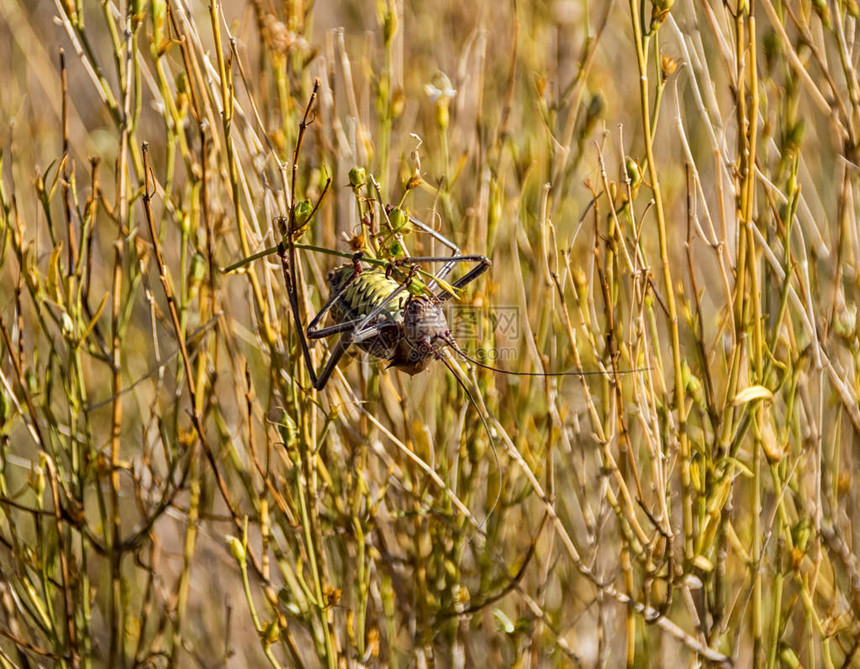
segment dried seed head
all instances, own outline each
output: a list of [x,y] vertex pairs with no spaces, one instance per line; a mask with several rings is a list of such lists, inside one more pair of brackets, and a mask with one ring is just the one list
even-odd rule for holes
[[350,248],[353,253],[361,251],[365,245],[365,238],[363,234],[357,234],[348,239],[347,242],[349,244]]
[[664,83],[676,70],[678,65],[678,61],[674,57],[670,56],[665,53],[661,53],[661,76]]

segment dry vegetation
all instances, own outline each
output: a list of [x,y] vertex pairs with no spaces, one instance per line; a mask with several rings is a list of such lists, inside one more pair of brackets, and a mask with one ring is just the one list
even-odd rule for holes
[[[212,0],[0,0],[0,667],[493,666],[860,666],[860,628],[858,330],[860,81],[857,74],[858,3],[854,0],[777,0],[470,2]],[[343,260],[305,246],[350,253],[363,243],[382,257],[443,251],[430,235],[405,227],[393,237],[380,204],[399,205],[495,266],[459,296],[480,327],[461,346],[515,372],[586,371],[588,376],[510,376],[478,368],[453,353],[414,379],[363,358],[340,366],[323,392],[313,391],[301,356],[280,262],[274,254],[222,270],[279,242],[277,219],[300,220],[318,203],[311,221],[296,236],[305,324],[326,298],[325,273]],[[294,151],[315,80],[320,81],[299,159]],[[318,365],[331,342],[313,348]]]

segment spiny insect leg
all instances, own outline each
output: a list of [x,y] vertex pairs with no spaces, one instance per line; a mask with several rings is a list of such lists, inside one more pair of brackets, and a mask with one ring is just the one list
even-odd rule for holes
[[309,325],[307,332],[308,339],[315,340],[327,338],[333,335],[343,333],[355,329],[355,326],[364,319],[358,319],[334,324],[323,328],[316,328],[312,329]]
[[[314,373],[309,367],[314,388],[319,391],[324,388],[340,360],[349,348],[355,341],[356,328],[361,320],[353,320],[317,330],[308,333],[308,337],[315,339],[326,337],[339,333],[343,333],[332,348],[329,355],[318,377]],[[394,326],[390,323],[379,323],[364,329],[365,338],[373,337],[382,332],[385,328]]]
[[[278,248],[290,304],[297,331],[304,360],[315,390],[323,390],[340,360],[351,345],[379,335],[387,328],[397,326],[391,321],[377,323],[371,322],[401,293],[407,289],[417,270],[413,266],[405,280],[368,314],[361,318],[319,329],[319,324],[335,303],[340,299],[362,270],[361,264],[362,254],[358,253],[353,256],[353,273],[330,297],[305,330],[301,323],[296,286],[295,269],[294,264],[296,260],[294,244],[287,247],[282,241]],[[331,350],[328,358],[319,374],[315,373],[307,339],[322,339],[339,333],[343,333]]]
[[308,327],[307,337],[300,317],[297,292],[295,286],[296,282],[295,265],[297,261],[294,246],[290,237],[289,254],[282,241],[277,248],[281,260],[290,304],[305,364],[315,389],[320,390],[324,388],[334,368],[349,346],[348,334],[341,337],[330,353],[330,356],[319,376],[315,372],[309,349],[307,338],[316,339],[336,334],[337,331],[345,331],[349,329],[349,324],[339,324],[333,332],[331,327],[316,331],[316,326],[336,301],[361,272],[361,254],[354,254],[353,259],[354,273],[341,288],[332,295]]
[[[461,288],[467,285],[476,279],[484,273],[491,267],[492,263],[488,258],[480,255],[460,255],[458,256],[448,257],[428,256],[404,258],[397,261],[398,263],[437,262],[442,262],[447,261],[454,264],[462,262],[468,262],[475,263],[475,267],[451,284],[455,288]],[[443,289],[436,297],[442,301],[449,299],[452,295]]]
[[[290,236],[288,248],[282,240],[278,245],[278,255],[281,260],[284,279],[289,301],[305,364],[315,388],[317,388],[318,382],[313,365],[308,344],[301,321],[296,286],[296,276],[295,267],[296,261],[295,247]],[[286,231],[284,222],[280,221],[282,229],[282,235]]]
[[[340,360],[346,352],[351,344],[349,332],[340,337],[330,352],[330,355],[318,378],[314,378],[313,383],[315,389],[319,391],[324,388]],[[314,376],[312,371],[311,375]]]
[[[461,250],[455,243],[415,217],[410,215],[409,219],[412,224],[418,227],[451,250],[451,256],[440,261],[445,263],[438,273],[434,275],[439,279],[444,279],[457,264],[456,258],[460,256]],[[435,286],[437,281],[433,280],[428,284],[428,288],[432,291]]]
[[[490,260],[484,256],[478,255],[463,255],[452,259],[456,262],[471,262],[477,264],[469,272],[455,281],[452,285],[456,288],[461,288],[467,285],[489,270],[492,264]],[[446,292],[445,295],[439,295],[440,299],[447,299],[451,296]]]
[[360,332],[360,336],[356,336],[359,332],[358,327],[366,318],[362,318],[336,324],[312,331],[308,331],[308,338],[313,340],[326,338],[336,334],[352,331],[352,343],[359,343],[370,337],[376,336],[382,332],[387,328],[394,328],[398,326],[393,322],[382,322],[373,324],[364,328]]
[[320,338],[341,332],[345,333],[338,340],[331,351],[330,356],[318,378],[314,378],[314,387],[318,390],[324,388],[338,363],[350,346],[380,334],[387,328],[394,326],[392,322],[371,323],[397,295],[407,288],[415,273],[411,271],[406,280],[365,317],[318,330],[308,332],[308,336],[312,338]]

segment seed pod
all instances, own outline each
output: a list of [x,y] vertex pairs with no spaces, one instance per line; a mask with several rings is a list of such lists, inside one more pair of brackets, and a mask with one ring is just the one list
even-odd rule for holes
[[661,53],[661,73],[662,81],[665,82],[677,69],[678,62],[675,58],[664,53]]
[[246,558],[244,547],[241,542],[236,536],[228,535],[224,538],[228,545],[231,554],[239,563],[244,563]]
[[300,201],[295,206],[294,212],[295,218],[295,223],[297,227],[301,227],[308,223],[311,215],[313,211],[313,207],[309,201]]
[[674,3],[674,0],[652,0],[652,11],[650,28],[650,32],[655,32],[668,16]]
[[361,188],[366,184],[367,178],[367,174],[365,168],[361,167],[353,167],[348,174],[350,185],[355,189]]

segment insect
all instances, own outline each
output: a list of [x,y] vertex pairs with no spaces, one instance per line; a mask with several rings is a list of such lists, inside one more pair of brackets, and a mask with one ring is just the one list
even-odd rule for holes
[[[481,255],[462,255],[456,245],[416,218],[409,216],[408,221],[449,248],[451,256],[398,257],[392,260],[370,259],[359,253],[353,255],[351,264],[336,268],[327,276],[331,295],[305,330],[299,308],[296,239],[317,210],[331,182],[327,181],[318,201],[299,217],[296,196],[296,175],[303,138],[310,121],[319,86],[317,80],[299,127],[293,159],[293,173],[290,182],[290,216],[279,219],[281,239],[277,247],[293,317],[295,321],[303,358],[315,389],[320,390],[325,387],[340,360],[352,345],[356,345],[375,357],[389,361],[389,365],[412,375],[426,369],[434,359],[442,360],[471,397],[470,393],[443,354],[444,345],[450,346],[464,359],[480,367],[498,372],[523,376],[583,376],[605,372],[513,372],[489,366],[471,358],[462,351],[451,336],[443,310],[444,303],[490,268],[492,261]],[[308,341],[326,338],[340,334],[320,372],[315,371]],[[415,290],[414,280],[421,263],[445,263],[437,274],[427,274],[430,283]],[[473,267],[450,286],[439,286],[455,266],[464,262],[472,263]],[[378,184],[371,176],[370,181],[386,220],[390,223]],[[393,274],[408,264],[410,268],[405,278],[399,281],[392,278]],[[358,197],[358,187],[366,183],[363,177],[353,180],[351,171],[350,180]],[[320,327],[325,315],[331,315],[332,325]],[[420,182],[420,162],[416,152],[416,177]],[[269,254],[270,248],[254,257]],[[245,262],[241,262],[224,271],[229,271]]]
[[[425,256],[402,258],[385,262],[366,257],[361,253],[353,254],[351,263],[332,269],[327,278],[331,296],[305,329],[301,325],[298,301],[295,245],[289,239],[278,246],[291,309],[296,322],[303,356],[315,389],[320,390],[325,387],[338,363],[352,344],[357,346],[375,358],[389,361],[389,365],[412,376],[426,369],[433,360],[442,358],[442,346],[456,346],[449,329],[443,307],[456,291],[475,280],[490,268],[492,262],[482,255],[460,255],[460,249],[417,219],[410,217],[410,221],[444,243],[452,252],[452,256]],[[314,369],[308,342],[340,334],[340,338],[331,350],[328,359],[318,373]],[[415,291],[413,282],[422,263],[445,263],[427,286]],[[472,263],[474,267],[448,287],[437,287],[457,264]],[[392,278],[396,271],[408,265],[408,270],[402,281]],[[327,314],[333,322],[330,326],[320,327]]]

